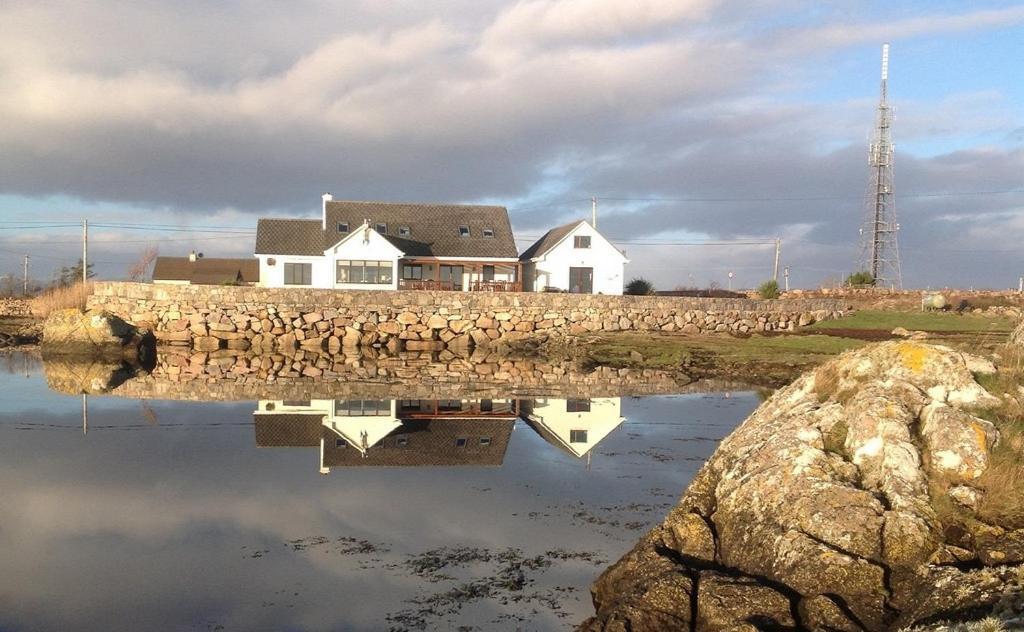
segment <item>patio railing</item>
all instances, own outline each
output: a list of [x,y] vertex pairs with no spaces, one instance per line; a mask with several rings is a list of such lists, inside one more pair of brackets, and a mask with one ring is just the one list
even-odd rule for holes
[[406,290],[436,290],[459,291],[466,290],[476,292],[521,292],[521,283],[513,281],[472,281],[466,286],[447,281],[408,279],[399,279],[399,289]]

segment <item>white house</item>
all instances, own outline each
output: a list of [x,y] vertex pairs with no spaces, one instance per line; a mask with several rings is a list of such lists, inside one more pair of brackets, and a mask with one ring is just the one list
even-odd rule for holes
[[259,261],[260,285],[267,287],[301,286],[342,289],[441,289],[463,291],[520,291],[520,263],[507,212],[504,207],[490,206],[336,201],[330,194],[323,194],[320,220],[284,219],[259,219],[255,255]]
[[564,291],[575,293],[621,295],[623,291],[624,267],[629,259],[586,221],[580,220],[550,230],[520,255],[524,291]]
[[621,412],[621,397],[605,397],[603,398],[577,399],[543,398],[533,400],[523,406],[523,419],[550,444],[577,458],[587,456],[604,439],[624,421]]

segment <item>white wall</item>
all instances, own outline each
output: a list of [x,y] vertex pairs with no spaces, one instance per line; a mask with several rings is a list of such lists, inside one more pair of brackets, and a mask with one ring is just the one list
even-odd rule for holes
[[[591,411],[567,412],[568,400],[559,398],[535,399],[530,416],[531,420],[543,426],[562,441],[576,456],[583,456],[595,447],[623,421],[621,414],[621,398],[617,397],[590,398]],[[587,430],[587,442],[575,443],[570,442],[572,430]]]
[[[587,223],[583,222],[579,225],[555,247],[535,263],[535,267],[530,276],[535,291],[542,291],[547,285],[563,290],[569,290],[569,267],[593,267],[593,294],[619,295],[623,294],[625,257],[609,242]],[[591,248],[574,248],[574,236],[591,236]]]
[[398,263],[398,257],[403,253],[373,229],[369,231],[369,239],[364,241],[362,229],[358,229],[350,237],[325,253],[331,263],[332,271],[336,270],[336,260],[347,260],[390,261],[392,268],[392,283],[379,284],[341,283],[336,283],[336,273],[332,273],[330,283],[324,287],[339,289],[376,290],[397,289],[400,270]]
[[[260,286],[277,288],[282,287],[303,287],[301,286],[284,286],[284,273],[285,263],[312,263],[312,285],[307,287],[326,288],[333,287],[334,277],[333,262],[322,256],[318,257],[282,255],[256,255],[260,263]],[[277,262],[272,266],[268,265],[268,259],[273,259]]]

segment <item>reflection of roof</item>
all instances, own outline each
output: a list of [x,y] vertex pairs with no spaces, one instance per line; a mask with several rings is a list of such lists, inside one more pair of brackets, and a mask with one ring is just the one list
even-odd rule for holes
[[[388,225],[383,236],[408,256],[483,257],[515,259],[518,254],[506,209],[498,206],[338,201],[327,201],[327,230],[323,229],[322,220],[274,219],[259,219],[257,230],[256,254],[319,256],[347,235],[336,231],[339,224],[346,224],[353,231],[368,219],[371,226],[381,223]],[[459,226],[469,227],[469,236],[460,236]],[[399,235],[399,228],[409,228],[408,236]],[[494,236],[484,237],[484,229],[492,231]]]
[[[341,440],[342,446],[337,445],[336,434],[325,427],[324,467],[362,466],[389,466],[412,467],[435,466],[501,466],[515,422],[512,418],[501,419],[429,419],[405,421],[401,426],[369,449],[364,455]],[[480,439],[489,439],[489,443],[482,444]],[[463,445],[459,446],[459,440],[465,440]]]
[[254,414],[254,420],[256,443],[258,447],[315,447],[319,445],[323,427],[322,423],[323,415],[313,414],[295,414],[282,413],[278,414]]
[[257,259],[209,258],[203,257],[192,261],[187,257],[158,257],[154,263],[153,280],[174,281],[188,281],[194,284],[209,284],[213,285],[228,283],[255,283],[259,281],[259,267]]
[[524,261],[534,258],[543,256],[563,239],[576,227],[584,220],[577,220],[568,224],[553,228],[546,233],[537,241],[528,248],[520,255],[520,259]]

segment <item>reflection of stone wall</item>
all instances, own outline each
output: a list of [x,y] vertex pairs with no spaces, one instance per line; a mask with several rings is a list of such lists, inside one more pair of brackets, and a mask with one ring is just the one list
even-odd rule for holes
[[757,301],[746,299],[720,299],[525,293],[473,293],[430,291],[350,291],[210,286],[182,286],[110,282],[96,284],[88,306],[107,310],[135,324],[152,326],[161,343],[190,346],[202,351],[259,349],[290,352],[297,349],[337,351],[345,347],[376,346],[409,350],[438,350],[446,346],[467,348],[523,339],[539,334],[574,335],[597,331],[640,330],[680,331],[685,333],[774,331],[789,330],[842,314],[844,303],[832,300]]
[[[260,356],[224,350],[210,354],[170,349],[160,354],[152,374],[143,373],[113,388],[95,381],[95,392],[130,398],[205,401],[271,399],[289,400],[332,399],[496,399],[519,396],[599,397],[744,389],[743,385],[702,383],[690,385],[663,371],[601,368],[588,372],[561,365],[523,359],[510,359],[478,350],[468,357],[457,357],[446,350],[438,354],[405,351],[393,357],[379,356],[370,349],[332,356],[297,351],[294,355],[272,354]],[[74,384],[74,392],[81,392],[80,370],[66,365],[46,367],[50,385],[60,391],[60,384]],[[60,372],[68,373],[73,379],[61,379]]]

